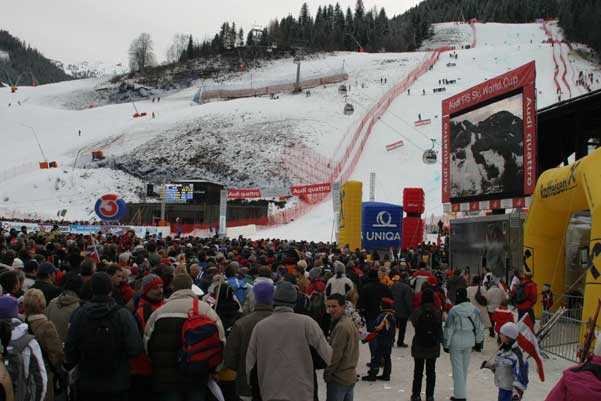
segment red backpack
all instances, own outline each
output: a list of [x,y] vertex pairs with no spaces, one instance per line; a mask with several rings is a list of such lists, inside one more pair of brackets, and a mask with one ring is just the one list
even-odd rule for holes
[[181,348],[178,353],[177,360],[177,365],[178,369],[183,375],[197,378],[208,377],[223,360],[223,344],[220,339],[217,324],[206,315],[200,315],[198,312],[199,299],[194,299],[193,307],[188,313],[188,317],[182,326],[181,337]]

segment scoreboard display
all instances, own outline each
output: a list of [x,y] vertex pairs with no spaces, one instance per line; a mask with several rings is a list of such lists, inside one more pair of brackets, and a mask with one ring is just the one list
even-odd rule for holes
[[160,195],[161,199],[164,199],[166,203],[191,203],[193,199],[194,189],[193,184],[165,184],[161,190]]

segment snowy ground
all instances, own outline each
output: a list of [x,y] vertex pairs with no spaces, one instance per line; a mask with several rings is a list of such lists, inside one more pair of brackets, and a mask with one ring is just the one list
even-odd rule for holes
[[[377,381],[372,383],[360,381],[355,385],[354,395],[356,400],[388,400],[410,401],[414,366],[410,348],[400,348],[394,347],[392,353],[392,373],[390,382]],[[497,401],[497,389],[494,385],[494,378],[491,370],[479,370],[481,362],[492,357],[497,349],[496,340],[486,337],[484,351],[480,353],[472,353],[468,375],[467,399],[471,401]],[[553,358],[543,360],[545,372],[545,382],[541,382],[537,375],[535,365],[531,364],[529,376],[530,382],[523,401],[543,401],[549,392],[557,382],[565,369],[573,364],[561,359]],[[441,357],[436,360],[436,384],[434,398],[438,401],[448,400],[453,394],[453,385],[449,355],[441,351]],[[360,357],[357,370],[360,375],[368,374],[366,364],[369,360],[369,353],[368,344],[360,346]],[[320,399],[325,399],[325,384],[320,376],[319,383]],[[412,326],[409,323],[406,335],[406,342],[410,343],[414,333]],[[424,378],[421,397],[425,401],[425,376]]]
[[[338,93],[338,84],[311,90],[312,96],[281,94],[278,100],[260,97],[196,105],[191,100],[197,88],[186,89],[162,98],[160,103],[136,102],[137,110],[148,113],[149,117],[134,120],[132,103],[74,110],[72,106],[106,83],[106,78],[74,81],[31,88],[23,86],[13,95],[8,88],[0,88],[0,114],[2,146],[0,152],[0,215],[23,217],[30,215],[53,217],[59,209],[68,208],[67,219],[88,219],[93,217],[92,204],[99,195],[109,192],[120,193],[127,201],[135,201],[146,182],[158,183],[159,177],[209,178],[232,187],[275,186],[286,183],[313,184],[279,167],[283,157],[293,157],[285,151],[294,145],[307,150],[311,157],[338,160],[362,117],[385,92],[429,55],[425,52],[366,54],[340,52],[309,57],[302,62],[301,73],[330,75],[344,68],[349,74],[350,93],[348,99],[356,108],[353,116],[343,116],[344,97]],[[426,192],[426,216],[441,213],[440,182],[440,164],[424,165],[421,160],[423,151],[431,147],[431,138],[438,140],[435,150],[440,148],[441,101],[451,95],[535,59],[537,70],[538,109],[555,102],[553,46],[543,43],[547,38],[541,24],[476,24],[477,41],[475,49],[457,50],[456,67],[448,67],[449,53],[443,53],[440,60],[411,87],[411,94],[400,95],[376,125],[351,178],[364,182],[364,199],[368,198],[369,172],[376,172],[376,200],[400,204],[404,187],[423,187]],[[258,231],[256,236],[321,240],[330,240],[332,231],[332,204],[328,199],[303,217],[287,225]],[[232,76],[224,85],[255,85],[294,77],[296,66],[290,58],[268,63],[260,68]],[[449,23],[436,25],[434,38],[424,48],[446,45],[460,46],[473,42],[470,25]],[[580,53],[563,45],[562,50],[567,61],[566,79],[574,97],[582,92],[570,78],[580,70],[599,73],[599,68],[580,57]],[[124,171],[100,168],[90,160],[92,150],[103,150],[108,157],[108,166],[120,163]],[[442,93],[432,94],[442,78],[458,80]],[[60,169],[38,170],[37,163],[45,159],[58,162]],[[385,146],[402,139],[405,146],[387,153]],[[413,125],[419,114],[433,123],[417,128]],[[552,22],[548,27],[559,40],[563,35]],[[215,81],[199,81],[197,86],[221,84]],[[127,173],[154,172],[135,178]],[[311,163],[306,155],[297,155],[301,162]],[[37,145],[34,132],[39,139],[44,156]],[[559,47],[555,46],[556,57],[560,60]]]

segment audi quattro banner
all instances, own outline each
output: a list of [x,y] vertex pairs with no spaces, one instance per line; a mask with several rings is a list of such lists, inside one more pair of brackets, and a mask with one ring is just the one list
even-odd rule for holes
[[462,203],[523,197],[533,193],[536,185],[536,108],[535,87],[536,71],[534,61],[482,83],[442,101],[442,199],[444,203]]
[[365,249],[387,249],[391,247],[397,248],[401,247],[402,230],[403,208],[397,205],[378,202],[364,202],[362,205],[362,228],[361,232],[362,246]]
[[227,189],[227,199],[247,199],[266,198],[284,196],[301,196],[317,194],[328,193],[332,191],[331,183],[322,183],[318,184],[275,188],[253,189]]

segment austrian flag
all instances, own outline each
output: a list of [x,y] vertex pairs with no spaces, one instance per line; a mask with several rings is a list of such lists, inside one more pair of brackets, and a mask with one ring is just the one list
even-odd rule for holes
[[544,381],[544,370],[541,355],[532,320],[530,318],[529,314],[525,314],[517,325],[520,333],[517,339],[519,346],[535,360],[537,366],[537,370],[541,381]]

